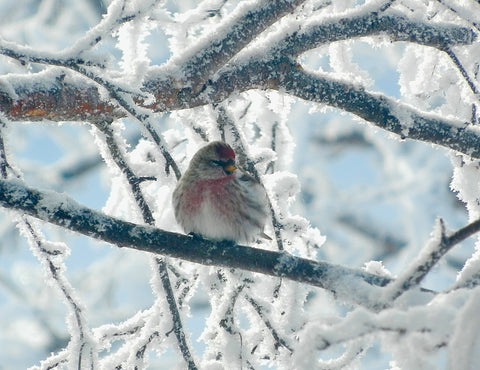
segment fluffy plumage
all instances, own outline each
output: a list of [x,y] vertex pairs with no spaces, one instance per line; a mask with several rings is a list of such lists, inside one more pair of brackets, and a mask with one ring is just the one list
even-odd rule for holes
[[188,168],[177,184],[173,194],[173,202],[176,220],[181,225],[185,232],[199,234],[205,238],[216,241],[225,240],[237,242],[252,242],[263,233],[267,212],[266,203],[267,205],[265,189],[249,175],[238,170],[235,163],[235,153],[229,145],[220,141],[210,143],[196,152],[191,161]]

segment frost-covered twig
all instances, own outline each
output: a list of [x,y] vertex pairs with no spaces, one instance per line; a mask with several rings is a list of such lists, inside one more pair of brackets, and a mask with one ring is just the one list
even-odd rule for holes
[[82,306],[72,287],[66,279],[63,273],[64,267],[57,261],[55,261],[55,257],[61,255],[61,251],[54,249],[52,251],[52,246],[45,246],[39,231],[34,228],[29,220],[25,217],[20,218],[19,226],[23,231],[30,242],[35,254],[40,261],[45,264],[52,279],[63,294],[73,318],[74,326],[70,327],[71,340],[67,351],[62,352],[64,356],[57,357],[53,355],[55,364],[67,360],[72,368],[85,369],[89,368],[95,369],[97,360],[97,353],[95,349],[95,344],[85,319]]
[[168,305],[172,316],[173,330],[179,344],[179,347],[183,357],[189,370],[197,369],[194,359],[187,342],[184,329],[173,290],[168,273],[167,263],[164,258],[158,256],[155,260],[158,267],[158,271],[162,285],[165,292]]
[[39,52],[29,47],[21,46],[15,43],[0,39],[0,54],[10,57],[17,60],[23,64],[30,63],[38,63],[63,67],[76,65],[93,66],[105,68],[106,66],[104,61],[99,62],[94,60],[94,55],[88,55],[88,59],[84,54],[87,50],[92,48],[102,41],[105,36],[110,34],[123,24],[132,21],[137,18],[148,14],[151,10],[159,1],[154,1],[140,11],[125,12],[126,0],[117,0],[110,3],[107,13],[97,25],[86,32],[86,34],[72,45],[59,52]]
[[445,345],[448,341],[451,332],[439,323],[444,323],[447,327],[452,325],[454,320],[452,312],[447,310],[432,314],[432,310],[425,306],[410,310],[387,310],[377,313],[367,311],[362,308],[358,308],[350,313],[341,321],[332,325],[321,323],[311,325],[303,332],[299,336],[300,345],[299,350],[295,353],[298,363],[306,363],[310,358],[302,359],[305,353],[311,353],[312,349],[323,351],[337,345],[344,344],[381,333],[393,335],[396,341],[404,339],[411,335],[428,339],[424,343],[433,350]]
[[140,17],[149,15],[154,7],[157,6],[160,0],[154,0],[149,3],[145,1],[146,4],[139,8],[141,10],[134,9],[131,11],[125,11],[128,4],[128,0],[117,0],[110,2],[107,11],[100,22],[86,32],[84,36],[78,40],[70,47],[63,51],[62,54],[79,55],[92,48],[102,41],[106,35],[108,35],[117,30],[121,25],[134,20]]
[[396,0],[386,0],[379,8],[379,12],[383,12],[387,10],[394,4]]
[[77,57],[68,56],[68,57],[47,54],[46,52],[41,53],[27,47],[23,47],[11,42],[9,42],[0,39],[0,54],[9,57],[18,61],[22,64],[33,63],[47,64],[54,66],[64,66],[72,64],[85,65],[89,66],[106,67],[102,64],[94,63],[94,62]]
[[[104,133],[106,142],[112,159],[126,177],[137,204],[141,211],[144,222],[150,225],[154,224],[154,219],[153,214],[144,197],[140,187],[140,178],[135,175],[129,166],[122,152],[118,146],[115,139],[114,134],[108,121],[102,125],[100,124],[96,126]],[[187,364],[188,369],[197,369],[196,365],[186,340],[182,322],[175,297],[168,274],[167,268],[167,264],[163,258],[159,257],[155,259],[161,281],[172,318],[173,328],[180,350]],[[140,355],[145,352],[145,348],[139,351]],[[146,346],[152,341],[149,341],[144,345]]]
[[456,231],[450,234],[446,232],[444,222],[440,219],[432,237],[418,257],[406,271],[404,274],[400,276],[385,288],[386,292],[385,297],[385,304],[388,305],[408,290],[418,286],[429,272],[450,249],[467,238],[480,231],[480,219],[475,221]]
[[0,174],[1,178],[6,179],[7,179],[8,174],[7,173],[7,169],[11,168],[8,162],[6,154],[6,151],[3,138],[3,132],[2,132],[5,127],[5,123],[1,118],[0,120]]
[[[57,364],[68,361],[71,368],[77,367],[79,369],[94,368],[97,360],[97,354],[94,350],[95,344],[91,337],[89,328],[84,315],[84,310],[72,287],[64,275],[64,266],[62,256],[66,252],[63,245],[46,242],[41,233],[25,215],[18,218],[18,226],[28,240],[34,254],[38,259],[46,268],[46,272],[61,292],[66,302],[73,320],[68,319],[71,338],[68,351],[64,351],[53,359],[53,363]],[[0,175],[3,180],[7,179],[8,174],[6,169],[12,169],[8,162],[2,134],[0,130]],[[0,121],[3,129],[4,122]]]
[[444,50],[453,62],[464,78],[473,93],[477,98],[479,101],[480,99],[480,92],[470,76],[450,46],[445,46]]
[[476,29],[480,31],[480,26],[477,22],[473,20],[471,11],[466,9],[462,8],[462,6],[456,2],[452,4],[450,0],[437,0],[437,2],[441,4],[451,11],[452,12],[456,14],[461,18],[466,20],[473,25]]
[[140,225],[114,218],[80,205],[68,196],[49,191],[39,191],[25,186],[22,182],[10,180],[0,180],[0,205],[6,208],[15,209],[50,223],[115,245],[182,259],[201,264],[243,269],[272,276],[280,277],[320,287],[333,292],[340,300],[351,301],[367,306],[375,302],[371,301],[377,292],[373,286],[384,286],[392,280],[361,271],[327,263],[314,261],[293,256],[285,253],[222,243],[216,243],[186,235],[170,232],[145,225]]
[[135,201],[141,212],[144,222],[150,224],[154,223],[153,215],[144,197],[140,187],[141,182],[139,177],[134,174],[127,162],[114,137],[114,133],[110,125],[110,122],[104,122],[95,126],[104,134],[106,143],[112,159],[116,165],[125,176],[130,187],[130,189],[135,199]]
[[270,320],[265,314],[263,309],[261,305],[253,298],[246,293],[245,298],[251,305],[255,310],[262,320],[267,328],[268,328],[275,341],[274,345],[276,350],[280,347],[284,347],[290,351],[290,353],[294,353],[292,346],[287,343],[285,339],[281,338],[278,332],[274,327]]

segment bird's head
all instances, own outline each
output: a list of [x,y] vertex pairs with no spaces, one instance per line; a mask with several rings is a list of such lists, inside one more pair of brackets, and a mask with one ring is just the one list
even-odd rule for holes
[[227,144],[221,141],[214,141],[197,151],[190,164],[190,169],[191,169],[204,179],[217,179],[232,175],[237,168],[235,162],[235,154],[232,148]]

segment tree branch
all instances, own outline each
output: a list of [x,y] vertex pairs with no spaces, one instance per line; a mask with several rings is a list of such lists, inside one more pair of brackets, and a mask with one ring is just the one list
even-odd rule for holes
[[[307,27],[303,31],[292,34],[276,45],[278,56],[266,61],[263,54],[242,62],[240,58],[235,65],[218,71],[216,78],[203,83],[200,90],[193,85],[174,87],[165,76],[160,82],[153,77],[145,86],[150,93],[156,95],[157,101],[150,107],[156,111],[167,111],[198,106],[222,101],[232,93],[244,91],[252,88],[285,90],[290,94],[311,101],[330,105],[352,113],[382,128],[407,138],[438,144],[480,159],[480,132],[474,127],[420,111],[380,94],[369,93],[362,88],[324,76],[307,72],[299,67],[293,59],[278,54],[295,55],[320,44],[337,40],[346,31],[350,37],[388,33],[393,40],[405,40],[433,46],[443,50],[451,45],[472,43],[475,38],[473,31],[463,27],[431,25],[411,21],[401,16],[371,14],[341,19],[336,22],[325,22]],[[50,82],[45,81],[46,77],[39,74],[40,83],[18,76],[0,82],[0,110],[13,120],[88,120],[92,122],[108,121],[126,115],[122,109],[111,103],[102,101],[98,88],[67,75],[61,70],[52,80],[49,72]],[[125,101],[117,88],[107,81],[99,81],[81,65],[66,66],[87,76],[108,90],[123,108],[140,120],[155,139],[155,134],[148,120],[143,119],[132,105]],[[368,25],[365,30],[360,25]],[[183,68],[188,68],[188,61]],[[179,178],[179,171],[174,172]],[[171,162],[167,156],[167,164]]]
[[101,122],[123,117],[126,115],[121,108],[105,100],[97,86],[90,83],[73,78],[62,69],[59,69],[57,73],[50,71],[48,76],[43,72],[37,73],[33,79],[31,75],[25,76],[5,76],[0,79],[0,111],[13,121],[17,120],[39,121],[47,119],[53,121],[78,121]]
[[[139,178],[135,175],[133,171],[129,166],[124,156],[115,139],[113,131],[108,121],[96,126],[103,132],[108,149],[110,152],[112,159],[125,176],[129,185],[138,207],[142,214],[143,221],[148,224],[153,225],[155,221],[152,213],[141,190]],[[167,303],[172,317],[173,329],[180,350],[189,370],[193,370],[197,368],[186,339],[180,314],[168,273],[167,264],[163,258],[157,257],[155,260]],[[152,341],[149,341],[142,350],[139,350],[140,355],[144,353],[147,345]]]
[[449,46],[445,46],[444,50],[447,55],[448,55],[467,83],[473,93],[477,98],[479,101],[480,99],[480,92],[473,81],[475,81],[469,75],[465,68],[460,61],[457,56],[454,52]]
[[386,14],[381,14],[374,12],[357,16],[344,17],[310,22],[312,24],[301,25],[300,31],[294,33],[280,41],[276,47],[280,53],[294,56],[328,43],[350,39],[375,35],[385,35],[392,41],[406,41],[421,45],[434,47],[441,50],[445,45],[468,45],[473,43],[477,35],[470,29],[447,24],[430,24],[409,19],[400,13],[390,11]]
[[[201,41],[196,43],[187,53],[191,55],[185,59],[185,55],[181,55],[174,59],[175,64],[178,60],[182,61],[181,65],[179,69],[191,85],[200,87],[220,68],[224,65],[256,37],[271,25],[287,14],[295,10],[296,7],[305,2],[305,0],[263,0],[254,4],[240,5],[234,17],[235,21],[232,22],[232,18],[226,19],[224,23],[227,24],[227,28],[218,33],[212,38],[209,34],[206,43]],[[158,90],[157,81],[154,79],[146,84],[147,90],[163,93]],[[198,92],[196,88],[191,89]]]
[[401,276],[385,289],[387,292],[385,302],[389,306],[396,299],[407,291],[419,285],[430,271],[450,249],[464,240],[480,231],[480,219],[473,222],[450,234],[446,233],[444,224],[441,218],[438,226],[433,237],[435,243],[427,243],[424,250],[408,269],[406,273]]
[[[234,83],[234,88],[221,91],[217,88],[217,98],[212,100],[213,94],[198,94],[211,86],[209,79],[258,34],[273,22],[294,9],[301,1],[286,1],[265,2],[264,6],[246,13],[231,27],[222,39],[213,41],[211,45],[201,45],[206,51],[190,52],[194,54],[173,71],[167,70],[150,76],[145,83],[144,89],[155,96],[156,102],[148,107],[157,112],[188,108],[221,101],[234,90],[241,91],[257,87],[269,88],[267,79],[258,87],[259,76],[250,75],[250,79],[255,76],[256,84]],[[42,83],[32,82],[31,75],[26,78],[17,76],[0,82],[0,110],[12,120],[35,120],[48,119],[56,121],[93,119],[99,121],[123,117],[126,114],[113,104],[102,101],[100,92],[91,85],[80,84],[76,81],[64,81],[65,72],[61,70],[55,78],[49,70],[49,83],[41,72],[35,81],[42,80]],[[333,21],[319,20],[302,27],[301,32],[296,32],[285,37],[275,46],[277,53],[285,55],[296,55],[326,43],[356,37],[387,34],[393,41],[409,41],[442,49],[446,46],[471,44],[475,39],[473,31],[467,28],[450,25],[432,25],[412,21],[399,14],[381,15],[374,12],[368,15],[341,17]],[[28,55],[29,60],[46,64],[61,66],[79,71],[80,66],[77,61],[39,57]],[[1,48],[0,52],[22,61],[26,56],[13,48]],[[180,82],[177,77],[182,74],[195,75],[196,79]],[[263,49],[259,61],[264,62],[265,53]],[[259,23],[252,26],[252,18]],[[199,62],[200,56],[204,57],[206,61]],[[142,97],[135,97],[140,102]]]
[[421,112],[410,106],[383,95],[366,91],[361,87],[329,78],[325,75],[310,73],[292,64],[288,72],[284,74],[284,78],[280,83],[289,93],[306,100],[322,103],[350,112],[381,128],[399,135],[403,139],[407,138],[437,144],[463,153],[476,158],[480,158],[480,132],[478,128],[468,124],[468,122],[455,121],[451,119],[446,119],[438,115]]
[[50,191],[40,191],[27,187],[19,180],[0,180],[0,206],[17,210],[58,226],[116,245],[186,260],[200,264],[242,269],[278,277],[282,277],[323,288],[335,294],[342,300],[368,306],[376,304],[372,300],[378,292],[373,286],[386,286],[390,279],[361,271],[327,263],[314,261],[293,256],[283,252],[277,252],[225,243],[216,243],[186,235],[161,230],[150,226],[134,224],[111,217],[83,206],[67,196]]

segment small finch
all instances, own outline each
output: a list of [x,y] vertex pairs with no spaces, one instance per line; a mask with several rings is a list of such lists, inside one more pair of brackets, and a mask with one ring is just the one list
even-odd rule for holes
[[173,202],[175,217],[186,233],[198,234],[205,238],[216,241],[226,240],[236,242],[254,242],[259,235],[269,239],[263,232],[267,214],[267,200],[264,188],[251,176],[238,170],[235,163],[235,153],[229,145],[220,141],[214,141],[197,151],[193,157],[187,170],[178,182],[173,194]]

